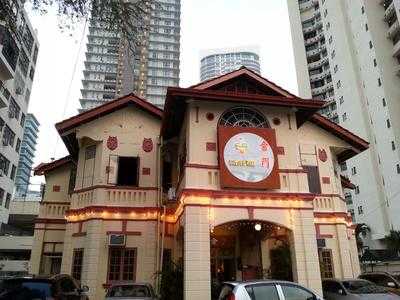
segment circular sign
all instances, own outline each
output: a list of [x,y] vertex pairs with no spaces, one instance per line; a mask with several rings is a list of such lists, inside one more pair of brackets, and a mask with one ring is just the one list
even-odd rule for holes
[[234,177],[246,182],[259,182],[267,178],[271,174],[275,162],[272,148],[268,142],[262,137],[256,134],[250,133],[239,133],[229,139],[224,148],[224,161],[227,168]]

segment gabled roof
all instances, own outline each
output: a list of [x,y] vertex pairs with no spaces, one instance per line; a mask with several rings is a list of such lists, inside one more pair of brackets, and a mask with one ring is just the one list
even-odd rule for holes
[[325,101],[313,99],[304,99],[296,96],[245,67],[243,67],[238,70],[234,71],[187,88],[170,87],[167,91],[161,135],[167,138],[177,134],[180,124],[179,120],[183,119],[183,114],[186,108],[186,100],[193,99],[200,101],[228,102],[241,104],[245,103],[250,104],[289,107],[296,108],[297,121],[299,126],[305,122],[309,117],[326,105]]
[[34,169],[34,174],[35,176],[39,175],[43,175],[48,172],[58,168],[67,164],[73,162],[71,156],[67,156],[62,158],[61,158],[48,163],[41,163],[37,166]]
[[225,84],[233,79],[240,78],[238,77],[246,78],[255,82],[259,83],[259,84],[269,88],[282,96],[289,98],[299,98],[293,94],[274,83],[263,77],[259,74],[249,69],[243,66],[239,69],[231,72],[199,83],[188,88],[192,89],[203,90],[208,90],[218,88],[221,84]]
[[160,119],[162,118],[163,113],[162,109],[161,109],[149,102],[132,93],[111,101],[87,111],[60,122],[55,125],[58,132],[61,134],[71,129],[113,112],[124,107],[128,105],[134,105],[143,110]]

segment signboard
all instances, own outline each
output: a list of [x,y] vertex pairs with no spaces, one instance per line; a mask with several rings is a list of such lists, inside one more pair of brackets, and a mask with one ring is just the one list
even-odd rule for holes
[[221,180],[221,187],[240,188],[273,189],[280,188],[278,168],[278,162],[276,156],[276,144],[275,131],[271,129],[259,128],[223,127],[219,127],[218,131],[219,143],[219,157]]

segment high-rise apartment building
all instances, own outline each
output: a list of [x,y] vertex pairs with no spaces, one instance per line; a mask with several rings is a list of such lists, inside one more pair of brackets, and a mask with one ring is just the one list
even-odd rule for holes
[[94,18],[89,22],[88,39],[83,82],[81,104],[82,110],[87,110],[122,95],[133,92],[159,106],[163,106],[167,86],[179,86],[180,20],[180,0],[160,0],[158,5],[152,10],[149,20],[149,32],[143,35],[145,40],[141,41],[141,47],[137,52],[133,52],[127,41],[121,38],[119,33],[113,32]]
[[10,31],[0,19],[0,135],[0,225],[7,222],[8,218],[8,211],[13,192],[23,133],[24,125],[34,77],[39,46],[36,34],[31,25],[23,6],[16,8],[17,22],[16,27],[16,31]]
[[400,80],[399,76],[400,54],[399,0],[370,0],[350,1],[302,0],[296,1],[288,0],[289,12],[300,96],[324,99],[329,103],[323,112],[329,118],[366,139],[370,142],[370,149],[362,154],[350,160],[342,167],[355,185],[355,190],[346,194],[346,200],[351,203],[354,211],[350,211],[353,215],[357,223],[366,223],[371,231],[367,241],[372,248],[384,247],[380,240],[392,229],[400,230],[400,157]]
[[23,137],[21,145],[19,162],[18,164],[15,183],[15,197],[22,198],[26,197],[29,191],[30,187],[30,180],[33,162],[35,155],[37,141],[39,129],[40,124],[36,118],[33,114],[28,113],[26,118]]
[[230,48],[207,50],[203,51],[201,55],[200,76],[200,80],[203,81],[208,80],[213,78],[233,71],[238,69],[243,66],[244,66],[257,73],[261,75],[259,52],[257,47],[239,47],[235,48]]

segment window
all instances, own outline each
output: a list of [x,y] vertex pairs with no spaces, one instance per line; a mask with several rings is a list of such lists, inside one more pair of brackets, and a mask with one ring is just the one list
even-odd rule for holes
[[223,126],[234,127],[255,127],[268,128],[270,127],[266,119],[263,114],[254,109],[246,107],[235,107],[223,113],[219,122],[219,125]]
[[25,121],[26,118],[24,113],[21,114],[20,125],[22,127],[24,127]]
[[7,193],[6,197],[5,208],[9,209],[9,207],[11,199],[11,194],[9,193]]
[[338,70],[338,65],[335,65],[334,68],[334,72],[335,74]]
[[17,137],[16,148],[16,152],[19,153],[21,144],[21,140],[18,138]]
[[363,207],[362,206],[358,206],[358,214],[361,214],[359,215],[363,214]]
[[396,167],[397,169],[397,173],[400,174],[400,164],[397,164]]
[[363,14],[365,13],[365,9],[363,5],[361,8],[362,15]]
[[250,296],[252,300],[261,300],[265,299],[274,300],[279,300],[279,298],[276,287],[274,285],[268,284],[259,284],[255,285],[252,285],[246,286],[246,290]]
[[330,249],[319,249],[319,255],[321,271],[321,277],[324,278],[334,278],[333,261],[332,254],[332,250]]
[[0,170],[4,173],[1,175],[6,176],[8,176],[9,166],[10,166],[10,162],[6,157],[1,154],[0,155]]
[[387,128],[391,128],[391,123],[389,119],[386,120],[387,126]]
[[282,289],[284,295],[286,300],[306,300],[313,299],[316,297],[312,293],[300,287],[291,285],[281,285]]
[[84,250],[82,249],[74,249],[73,252],[72,269],[71,273],[72,277],[79,281],[81,280],[82,269],[83,261],[83,256]]
[[369,48],[372,49],[373,47],[372,41],[369,41]]
[[382,104],[384,108],[386,106],[386,102],[385,98],[382,98]]
[[393,152],[396,148],[395,143],[394,141],[391,141],[391,145]]
[[369,30],[368,25],[369,24],[365,24],[365,30],[368,31]]
[[16,171],[16,166],[14,165],[12,165],[12,167],[10,175],[11,180],[14,180],[15,179]]
[[340,88],[341,87],[341,83],[340,79],[337,83],[337,88]]
[[345,161],[344,163],[340,164],[341,171],[346,171],[347,169],[347,165]]
[[110,164],[108,172],[108,183],[117,185],[122,186],[139,186],[139,157],[120,157],[112,155],[110,157]]
[[320,180],[319,171],[317,166],[303,166],[303,167],[307,173],[307,176],[309,185],[309,189],[310,193],[316,194],[320,194],[321,192],[321,185]]
[[343,113],[342,117],[342,121],[345,122],[347,119],[347,113]]
[[355,194],[359,194],[360,192],[359,186],[356,186],[355,189]]
[[13,147],[15,138],[15,133],[6,125],[3,131],[3,137],[2,142],[3,146],[8,146],[9,144],[12,148]]
[[2,206],[5,192],[4,189],[0,188],[0,206]]
[[374,67],[378,66],[377,65],[377,62],[375,58],[373,61]]
[[134,281],[136,278],[136,249],[130,248],[117,248],[111,247],[109,250],[109,262],[108,273],[107,277],[109,282],[115,281],[128,280]]
[[357,173],[356,167],[352,167],[351,171],[352,175],[358,174]]
[[331,58],[333,59],[334,58],[336,54],[335,50],[333,50],[331,54]]
[[332,36],[330,36],[328,40],[329,44],[331,44],[333,40]]
[[378,78],[378,86],[381,86],[382,84],[382,82],[380,78]]
[[85,160],[94,159],[96,155],[96,145],[94,145],[86,147],[85,152]]
[[344,99],[343,96],[340,96],[339,101],[340,104],[343,104],[344,103]]

